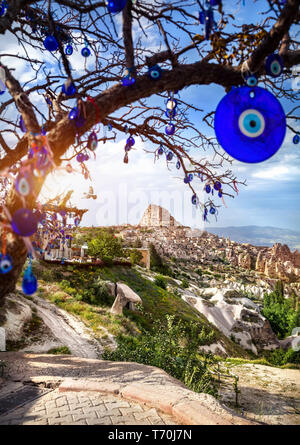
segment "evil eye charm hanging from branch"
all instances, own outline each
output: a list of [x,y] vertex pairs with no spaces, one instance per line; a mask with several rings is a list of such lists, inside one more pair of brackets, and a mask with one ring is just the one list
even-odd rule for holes
[[72,79],[67,79],[65,83],[64,83],[62,87],[62,91],[65,95],[69,96],[73,96],[76,92],[76,88],[74,84],[71,80]]
[[199,204],[199,200],[196,194],[194,194],[191,199],[192,204],[197,206]]
[[3,255],[4,254],[0,254],[0,274],[5,274],[11,271],[13,267],[13,262],[11,256],[7,254]]
[[158,80],[160,79],[162,75],[162,71],[159,65],[155,65],[150,68],[149,67],[148,74],[149,78],[153,80]]
[[296,146],[300,141],[300,137],[297,133],[293,138],[293,142]]
[[172,161],[174,155],[173,152],[169,151],[166,156],[166,160],[168,161]]
[[6,15],[8,8],[8,4],[6,0],[2,0],[4,1],[1,1],[0,6],[0,17],[4,17]]
[[122,82],[123,86],[129,86],[134,84],[135,83],[135,79],[133,74],[134,72],[134,68],[127,68],[125,72],[125,76],[122,78]]
[[86,45],[83,49],[82,47],[81,54],[82,56],[86,58],[90,56],[91,52],[89,48]]
[[88,137],[87,148],[94,152],[97,148],[98,144],[98,141],[96,133],[93,131]]
[[68,44],[65,48],[65,53],[68,57],[69,56],[73,54],[73,48],[71,44]]
[[175,125],[170,122],[170,123],[166,125],[165,129],[165,133],[168,135],[173,135],[175,132]]
[[135,143],[135,141],[133,137],[131,136],[127,139],[126,143],[128,147],[129,145],[130,149]]
[[105,0],[106,5],[109,12],[112,13],[117,13],[122,11],[126,5],[127,1],[128,0]]
[[23,292],[27,295],[31,295],[36,292],[37,288],[37,280],[32,271],[31,266],[31,255],[30,253],[29,260],[29,265],[27,268],[24,272],[24,274],[22,284],[22,288]]
[[246,86],[234,88],[221,100],[216,109],[214,123],[215,132],[219,143],[228,154],[241,162],[254,163],[265,161],[275,154],[282,145],[286,131],[286,119],[284,111],[281,105],[275,96],[270,92],[257,86],[253,88]]
[[25,197],[29,195],[32,192],[33,188],[33,182],[31,176],[28,172],[29,171],[23,171],[21,170],[18,175],[15,182],[15,187],[17,191],[21,196]]
[[204,25],[205,29],[205,39],[208,40],[209,40],[210,35],[214,22],[214,15],[213,10],[210,6],[207,10],[204,10],[200,11],[199,16],[199,20],[200,24]]
[[267,57],[265,64],[266,73],[271,76],[275,78],[280,76],[282,74],[284,66],[283,63],[282,58],[277,54],[271,54],[271,55]]
[[253,87],[257,85],[258,81],[258,78],[253,74],[246,76],[245,79],[246,83],[249,87]]
[[37,226],[38,222],[34,213],[30,210],[26,208],[19,208],[14,214],[12,218],[11,225],[15,233],[23,237],[28,237],[34,234],[37,230]]
[[52,52],[56,51],[58,49],[59,45],[56,39],[53,35],[48,35],[45,39],[43,43],[45,48],[49,51]]
[[23,133],[26,133],[27,132],[27,128],[26,127],[22,116],[20,116],[19,123],[20,128]]

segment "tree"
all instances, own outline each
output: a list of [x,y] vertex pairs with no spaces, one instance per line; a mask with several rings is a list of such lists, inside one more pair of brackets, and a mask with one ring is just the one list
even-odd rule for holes
[[110,262],[115,258],[124,256],[121,239],[116,237],[107,231],[103,229],[98,235],[97,237],[88,242],[88,252],[91,256],[99,257],[104,261]]
[[130,258],[131,262],[134,266],[135,264],[139,265],[140,264],[142,259],[143,259],[143,255],[142,254],[139,250],[135,249],[130,251]]
[[[204,6],[200,0],[168,2],[160,1],[128,0],[122,11],[116,16],[109,11],[106,2],[86,0],[48,0],[47,5],[42,0],[1,0],[0,32],[2,41],[15,35],[20,49],[2,53],[0,93],[6,87],[9,97],[4,99],[0,107],[0,120],[2,127],[0,135],[0,164],[3,204],[0,222],[10,227],[9,216],[24,205],[24,199],[16,190],[14,183],[18,172],[25,167],[31,169],[43,150],[47,161],[44,169],[31,177],[32,183],[25,204],[28,209],[33,209],[48,173],[58,167],[70,170],[70,161],[76,157],[82,161],[85,151],[94,149],[96,140],[87,133],[100,123],[112,129],[107,137],[105,133],[97,140],[104,142],[122,133],[129,135],[125,150],[124,163],[128,162],[133,137],[139,135],[143,141],[149,141],[156,158],[161,144],[166,150],[168,166],[172,165],[172,153],[178,161],[185,178],[190,174],[203,176],[208,182],[222,184],[222,195],[234,197],[238,184],[243,184],[230,169],[232,159],[221,150],[215,137],[210,136],[214,111],[203,114],[197,104],[190,103],[176,96],[180,111],[176,117],[176,132],[169,137],[164,131],[169,119],[153,101],[154,94],[163,102],[169,95],[174,105],[173,93],[194,85],[218,85],[228,92],[232,86],[244,85],[244,68],[259,76],[263,84],[281,97],[294,101],[296,93],[286,81],[293,78],[291,68],[300,62],[300,54],[293,28],[299,19],[299,0],[266,0],[262,18],[258,15],[257,23],[240,25],[221,2],[216,10],[217,24],[205,36],[201,35],[198,14]],[[7,252],[12,256],[14,267],[10,272],[1,276],[0,297],[13,290],[26,258],[26,248],[22,238],[11,230],[7,238]],[[265,76],[264,63],[266,57],[278,49],[286,68],[279,80]],[[82,49],[83,71],[73,70],[68,58],[69,51]],[[13,74],[16,60],[29,64],[26,79],[19,79]],[[210,194],[201,204],[202,211],[221,205]],[[296,117],[296,108],[293,104],[287,116],[291,123]],[[157,36],[157,44],[151,47],[148,38],[150,33]],[[206,133],[198,129],[199,115],[207,129]],[[196,194],[196,182],[188,182],[192,195]],[[78,100],[70,120],[71,100]],[[84,176],[88,178],[88,170],[81,161]],[[85,66],[90,53],[94,64]],[[46,108],[36,101],[44,96]],[[199,149],[196,158],[190,152],[195,148]],[[213,156],[206,156],[201,153],[212,151]],[[34,151],[28,158],[28,147]]]

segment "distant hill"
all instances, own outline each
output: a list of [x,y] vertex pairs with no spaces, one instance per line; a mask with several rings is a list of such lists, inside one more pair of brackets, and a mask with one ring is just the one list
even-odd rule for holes
[[235,226],[223,227],[206,227],[207,232],[228,238],[239,243],[249,243],[253,245],[264,246],[271,246],[276,243],[287,244],[292,249],[300,249],[300,232],[294,231],[293,230],[275,227],[270,227],[256,226],[241,226],[233,227]]

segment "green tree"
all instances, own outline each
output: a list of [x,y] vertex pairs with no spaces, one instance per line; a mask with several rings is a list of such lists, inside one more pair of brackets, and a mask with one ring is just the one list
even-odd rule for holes
[[116,257],[123,257],[124,253],[121,239],[116,237],[111,233],[103,229],[98,233],[97,237],[88,242],[88,251],[89,255],[96,257],[100,257],[104,262],[109,263]]
[[139,264],[140,264],[141,261],[143,257],[142,253],[138,250],[134,249],[135,250],[130,251],[130,258],[132,265]]

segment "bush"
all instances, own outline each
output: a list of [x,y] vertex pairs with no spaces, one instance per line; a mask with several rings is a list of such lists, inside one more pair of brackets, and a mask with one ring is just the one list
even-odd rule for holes
[[53,348],[48,351],[47,354],[52,354],[61,355],[66,354],[70,355],[71,353],[68,347],[67,346],[63,346],[61,347]]
[[293,328],[300,325],[300,309],[296,310],[295,307],[295,297],[287,299],[284,298],[284,294],[283,283],[281,281],[277,282],[277,283],[273,292],[269,294],[265,294],[263,304],[262,315],[266,317],[270,323],[272,329],[279,339],[282,339],[291,334]]
[[184,288],[188,288],[189,286],[189,285],[188,281],[184,278],[183,278],[181,283],[181,287]]
[[295,351],[291,348],[286,351],[280,348],[269,352],[265,354],[267,360],[271,365],[276,366],[281,366],[285,365],[289,363],[296,364],[300,364],[300,351]]
[[134,249],[135,250],[130,251],[129,256],[130,256],[131,264],[134,265],[138,265],[140,264],[143,257],[142,253],[138,250]]
[[213,377],[208,369],[208,365],[214,361],[210,354],[204,354],[201,358],[198,354],[199,345],[211,341],[211,333],[206,334],[203,330],[199,335],[199,330],[197,324],[191,323],[185,326],[181,320],[177,321],[174,316],[166,316],[164,321],[155,320],[152,331],[144,331],[138,338],[123,336],[117,337],[118,347],[116,351],[105,351],[102,357],[107,360],[122,361],[130,361],[158,367],[162,369],[172,376],[180,380],[187,386],[194,391],[207,393],[217,396],[217,391],[215,386]]
[[165,278],[161,275],[157,275],[154,281],[154,284],[166,290],[167,286],[167,282]]
[[96,257],[100,257],[105,263],[109,266],[113,259],[117,257],[123,257],[124,253],[122,245],[122,240],[116,237],[108,231],[103,229],[97,235],[97,237],[88,242],[88,252],[90,256]]

